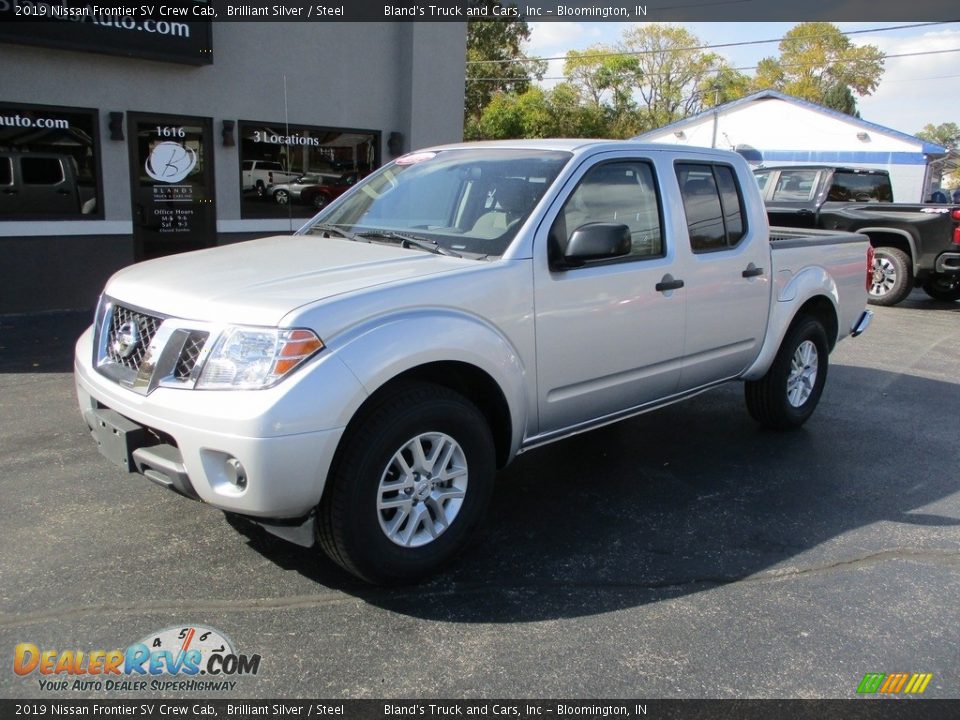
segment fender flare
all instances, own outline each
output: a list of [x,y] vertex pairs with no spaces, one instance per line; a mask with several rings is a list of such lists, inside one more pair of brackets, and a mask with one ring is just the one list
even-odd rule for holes
[[813,298],[822,297],[828,299],[838,322],[838,337],[830,338],[831,346],[839,340],[842,330],[839,326],[839,293],[834,279],[824,268],[816,266],[806,268],[794,276],[780,292],[769,313],[767,331],[763,345],[757,358],[741,377],[742,380],[757,380],[763,377],[773,362],[789,329],[801,308]]
[[369,396],[400,375],[423,365],[440,362],[457,362],[472,366],[487,374],[499,387],[506,401],[511,421],[510,458],[514,457],[528,428],[528,410],[529,406],[527,372],[518,351],[508,338],[483,319],[464,312],[440,308],[422,308],[369,319],[344,334],[331,339],[331,348],[362,385],[366,393],[342,409],[340,419],[345,426]]
[[[911,257],[911,263],[915,268],[919,256],[917,250],[916,241],[912,234],[904,230],[891,228],[879,227],[864,227],[853,231],[869,237],[871,232],[880,233],[899,236],[905,239],[910,249]],[[870,238],[871,246],[874,239]]]

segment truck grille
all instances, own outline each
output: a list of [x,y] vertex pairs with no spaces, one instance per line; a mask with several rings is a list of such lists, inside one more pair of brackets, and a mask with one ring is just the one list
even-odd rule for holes
[[[114,310],[107,337],[106,352],[111,361],[135,372],[139,370],[142,361],[163,319],[116,305]],[[135,339],[135,344],[124,345],[131,338]]]
[[174,370],[174,377],[178,380],[185,381],[189,380],[200,356],[202,350],[208,338],[209,333],[200,331],[193,331],[190,334],[183,347]]

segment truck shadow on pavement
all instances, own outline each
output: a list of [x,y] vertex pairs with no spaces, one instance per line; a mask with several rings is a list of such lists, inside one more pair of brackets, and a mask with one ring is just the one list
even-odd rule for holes
[[[960,411],[960,387],[938,381],[869,369],[834,365],[820,406],[809,423],[798,432],[778,433],[760,430],[746,414],[739,385],[731,385],[687,402],[526,453],[499,475],[493,502],[477,542],[439,577],[414,587],[378,589],[361,584],[315,553],[291,546],[239,520],[230,521],[266,559],[326,586],[403,615],[459,623],[526,622],[592,615],[688,595],[731,583],[818,573],[922,553],[957,558],[955,553],[934,549],[938,535],[960,525],[960,512],[949,518],[924,507],[960,490],[943,429],[954,438]],[[905,526],[924,526],[924,541],[901,547],[911,530]],[[837,537],[858,530],[855,540]],[[893,532],[884,523],[899,524]]]

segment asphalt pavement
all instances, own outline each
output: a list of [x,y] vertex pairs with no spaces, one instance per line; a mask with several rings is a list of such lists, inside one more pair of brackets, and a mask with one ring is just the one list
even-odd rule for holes
[[878,308],[869,332],[837,346],[820,406],[805,427],[791,434],[762,431],[748,418],[738,384],[722,388],[690,401],[530,452],[501,473],[484,532],[449,571],[421,586],[383,591],[361,585],[324,559],[109,465],[98,453],[77,410],[70,371],[73,340],[89,320],[89,312],[0,318],[0,698],[191,697],[191,692],[41,691],[37,672],[22,678],[10,670],[15,644],[32,642],[42,649],[93,651],[123,648],[164,628],[198,626],[220,630],[240,653],[261,655],[260,669],[217,697],[672,698],[851,698],[866,672],[932,672],[926,697],[960,698],[960,303],[936,303],[917,292],[896,308]]

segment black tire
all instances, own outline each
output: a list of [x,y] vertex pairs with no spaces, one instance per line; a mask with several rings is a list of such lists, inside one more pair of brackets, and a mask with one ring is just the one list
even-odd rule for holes
[[259,198],[264,198],[266,195],[266,188],[262,180],[258,180],[255,185],[255,189],[256,193]]
[[316,210],[320,210],[328,204],[328,198],[321,193],[316,193],[311,199],[311,203]]
[[290,202],[290,196],[288,191],[280,189],[274,192],[274,199],[277,204],[284,205],[288,205]]
[[948,302],[952,302],[960,299],[960,275],[936,275],[928,277],[924,282],[922,287],[925,293],[932,298],[938,300]]
[[[801,316],[794,321],[766,375],[759,380],[745,382],[745,400],[750,415],[763,426],[778,430],[794,429],[803,425],[811,415],[818,404],[827,377],[829,348],[825,329],[819,321],[809,316]],[[794,360],[804,343],[811,343],[816,352],[816,372],[812,384],[806,383],[810,391],[808,397],[802,398],[804,380],[791,388],[790,381],[794,366]]]
[[[373,584],[411,583],[438,571],[468,543],[489,504],[496,467],[493,436],[484,416],[468,399],[444,387],[422,382],[401,384],[386,394],[356,422],[350,424],[328,480],[328,484],[318,510],[318,540],[328,557],[356,576]],[[462,451],[459,462],[467,471],[462,476],[463,496],[446,527],[435,523],[438,513],[432,490],[418,511],[417,499],[427,475],[412,474],[417,480],[417,490],[399,490],[387,500],[412,503],[401,516],[401,510],[381,509],[380,501],[389,491],[381,489],[381,480],[398,483],[396,457],[419,438],[443,435]],[[437,534],[418,546],[405,546],[388,536],[388,528],[395,520],[400,528],[409,529],[415,510],[426,514]],[[413,537],[426,537],[427,525],[417,522]],[[436,450],[437,445],[421,445],[427,455]]]
[[907,254],[897,248],[889,247],[877,247],[874,254],[873,271],[873,279],[868,295],[868,302],[875,305],[884,306],[896,305],[907,297],[912,290],[914,285],[911,262]]

